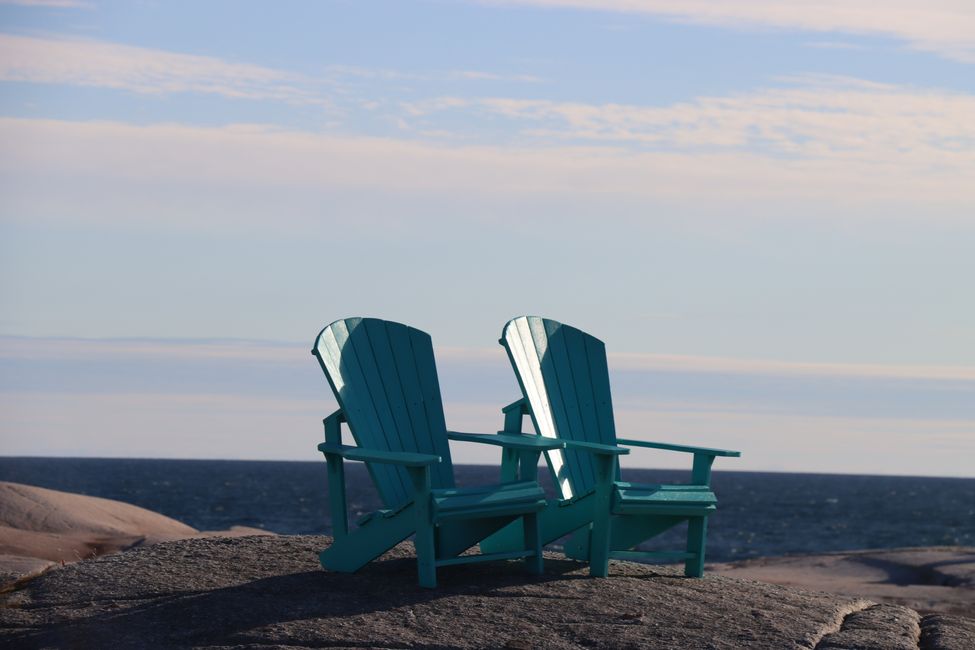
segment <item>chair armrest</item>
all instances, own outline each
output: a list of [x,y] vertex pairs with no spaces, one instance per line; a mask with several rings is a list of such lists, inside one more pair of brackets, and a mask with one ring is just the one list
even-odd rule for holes
[[500,432],[496,434],[479,434],[450,431],[446,432],[449,439],[458,441],[473,442],[496,445],[516,449],[535,451],[542,451],[554,449],[561,449],[565,447],[564,442],[560,440],[536,435],[519,435]]
[[507,413],[514,410],[519,410],[523,414],[528,414],[528,406],[527,402],[525,398],[521,398],[505,406],[501,409],[503,413]]
[[623,447],[583,441],[563,440],[566,448],[575,448],[591,452],[591,453],[605,455],[614,455],[616,456],[629,454],[630,450]]
[[435,455],[410,452],[397,452],[374,450],[344,445],[331,444],[326,442],[318,445],[318,450],[327,455],[336,455],[344,459],[353,461],[372,462],[401,465],[407,467],[421,467],[441,463],[441,458]]
[[709,456],[740,457],[742,452],[736,451],[715,449],[646,441],[630,439],[618,439],[617,442],[623,445],[658,449],[697,454]]

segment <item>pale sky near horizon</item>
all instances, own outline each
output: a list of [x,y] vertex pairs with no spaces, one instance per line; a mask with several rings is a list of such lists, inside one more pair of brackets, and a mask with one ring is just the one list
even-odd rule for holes
[[[320,327],[337,318],[366,314],[410,323],[434,336],[451,428],[493,432],[517,387],[496,340],[506,319],[529,312],[572,323],[607,342],[620,432],[633,437],[742,449],[743,458],[718,462],[721,469],[975,476],[975,3],[960,1],[461,0],[325,2],[0,0],[0,454],[315,459],[321,419],[335,403],[307,350]],[[688,464],[685,458],[638,455],[633,464],[665,468]],[[495,462],[494,454],[456,447],[459,462]]]

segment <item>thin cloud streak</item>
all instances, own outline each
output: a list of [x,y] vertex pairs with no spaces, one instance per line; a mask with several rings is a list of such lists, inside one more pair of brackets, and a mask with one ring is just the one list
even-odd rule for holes
[[297,104],[329,104],[321,94],[309,89],[312,81],[300,75],[256,65],[227,62],[213,57],[185,54],[99,41],[63,38],[45,38],[0,34],[0,80],[39,83],[76,85],[120,89],[143,94],[196,93],[214,94],[233,99],[274,100]]
[[353,81],[412,81],[431,82],[468,81],[538,83],[540,78],[525,74],[501,74],[478,70],[454,70],[424,73],[334,64],[325,67],[320,78],[257,65],[227,61],[219,58],[173,52],[104,41],[63,37],[38,37],[0,33],[0,81],[109,88],[142,94],[162,95],[180,93],[197,93],[218,95],[228,99],[267,100],[300,105],[320,105],[328,107],[341,100],[348,100],[349,88]]
[[793,362],[772,360],[633,353],[609,353],[611,368],[622,370],[656,370],[686,372],[725,373],[751,375],[836,378],[864,378],[952,380],[975,382],[975,367],[968,366],[822,363]]
[[115,339],[39,338],[0,336],[0,359],[81,361],[132,360],[146,361],[161,360],[224,360],[236,362],[280,362],[292,359],[300,352],[303,362],[308,355],[311,345],[257,341],[226,340],[222,341],[204,340]]
[[781,80],[790,85],[721,97],[701,97],[693,101],[658,107],[614,104],[591,104],[503,98],[465,99],[451,96],[409,106],[406,111],[414,117],[457,110],[508,118],[525,134],[552,139],[588,141],[655,150],[712,152],[730,150],[756,152],[778,157],[844,161],[853,160],[939,166],[962,166],[975,171],[975,96],[934,90],[909,88],[835,76],[804,76]]
[[0,5],[10,5],[30,7],[53,8],[73,8],[90,9],[94,6],[89,2],[78,0],[0,0]]
[[[305,344],[226,341],[37,339],[5,337],[0,339],[0,444],[8,454],[214,458],[314,459],[321,436],[320,419],[337,406]],[[975,380],[975,369],[847,364],[811,364],[669,355],[636,355],[610,354],[617,428],[624,436],[741,449],[746,455],[735,469],[969,475],[974,425],[962,393],[933,405],[927,402],[952,381],[955,390],[969,390]],[[492,432],[501,425],[500,407],[518,390],[502,351],[496,348],[437,348],[448,422],[455,429]],[[630,467],[687,467],[688,459],[679,454],[634,454]],[[496,455],[475,445],[455,445],[457,462],[496,463]],[[892,415],[888,404],[895,397],[903,402],[904,416]],[[824,385],[838,385],[832,394],[816,396]],[[850,406],[863,400],[874,404],[865,411]],[[910,384],[891,384],[887,379],[912,379]],[[847,402],[835,399],[837,390]]]
[[426,82],[467,80],[530,83],[539,83],[544,80],[534,75],[524,74],[502,74],[478,70],[452,70],[437,72],[406,72],[401,70],[386,68],[374,68],[337,64],[333,64],[326,67],[327,76],[334,81],[350,78],[371,79],[386,81],[417,81]]
[[[732,201],[749,201],[757,205],[786,201],[861,206],[865,203],[901,206],[913,202],[926,207],[909,218],[971,221],[970,205],[975,201],[975,153],[918,144],[919,150],[889,159],[825,148],[828,154],[799,159],[738,150],[700,153],[681,151],[637,151],[609,146],[444,145],[412,140],[332,135],[283,130],[258,124],[210,128],[160,124],[141,126],[117,123],[1,118],[0,139],[6,143],[0,166],[7,214],[13,217],[83,223],[113,223],[124,215],[157,213],[152,187],[171,195],[197,194],[204,186],[216,202],[230,201],[261,189],[300,192],[320,198],[332,190],[372,190],[389,193],[466,194],[497,198],[529,195],[558,197],[591,196],[679,201],[690,194],[700,197],[702,205],[717,207]],[[212,210],[204,221],[192,211],[167,214],[167,222],[197,228],[222,226],[220,212]],[[831,114],[823,113],[821,123],[825,132],[831,129]],[[57,195],[36,189],[58,183]],[[248,216],[244,209],[231,220],[235,226]],[[106,201],[125,207],[113,211]]]
[[975,5],[967,0],[934,0],[922,3],[915,0],[889,0],[879,5],[871,0],[812,0],[800,2],[782,2],[778,0],[754,0],[730,2],[723,0],[481,0],[483,4],[514,5],[651,15],[688,23],[743,28],[762,28],[793,29],[822,32],[838,32],[893,37],[904,40],[914,49],[935,53],[943,57],[965,63],[975,63]]
[[[315,448],[322,438],[320,419],[336,407],[332,399],[324,395],[319,399],[293,399],[244,395],[168,394],[87,395],[72,393],[0,393],[0,441],[6,454],[103,457],[198,458],[281,460],[320,460]],[[620,436],[743,450],[743,456],[729,470],[971,476],[970,458],[975,427],[971,421],[944,419],[847,418],[706,410],[645,410],[617,406],[615,414]],[[468,402],[445,403],[448,425],[458,430],[492,432],[500,426],[499,406]],[[689,456],[677,453],[634,449],[626,467],[689,468]],[[452,444],[452,455],[456,463],[498,464],[497,450],[480,445]]]
[[[310,363],[310,345],[284,342],[228,340],[224,341],[202,340],[33,338],[0,336],[0,360],[34,360],[91,361],[126,360],[149,362],[161,360],[209,361],[218,360],[233,363],[265,362],[270,363],[299,363],[304,366]],[[660,371],[717,374],[763,375],[773,377],[870,378],[959,381],[975,381],[975,366],[910,365],[800,362],[759,359],[617,352],[608,354],[611,371]],[[459,366],[498,366],[507,369],[501,348],[469,348],[448,347],[436,349],[439,362]]]
[[831,50],[864,50],[868,49],[865,45],[861,44],[839,41],[811,41],[803,44],[808,48]]

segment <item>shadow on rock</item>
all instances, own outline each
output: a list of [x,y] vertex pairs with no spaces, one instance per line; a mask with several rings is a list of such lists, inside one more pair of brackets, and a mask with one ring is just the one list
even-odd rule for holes
[[[521,586],[582,578],[565,574],[580,567],[576,562],[549,560],[544,577],[525,574],[520,564],[513,562],[480,567],[453,567],[439,570],[441,586],[433,591],[417,587],[414,559],[395,559],[377,562],[356,574],[340,574],[317,570],[268,577],[225,588],[153,596],[127,601],[93,601],[82,615],[38,630],[25,630],[5,637],[11,647],[167,647],[219,645],[268,641],[267,634],[278,630],[284,639],[290,637],[289,624],[302,621],[303,636],[316,636],[315,628],[325,637],[335,638],[336,627],[347,626],[356,616],[383,613],[395,617],[391,625],[410,626],[413,606],[431,603],[442,598],[470,593],[483,597],[513,597]],[[341,645],[358,645],[354,639],[346,639]]]

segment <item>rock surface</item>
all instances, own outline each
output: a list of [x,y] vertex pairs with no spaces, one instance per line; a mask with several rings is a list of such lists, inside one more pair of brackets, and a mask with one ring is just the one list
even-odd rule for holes
[[885,603],[901,605],[925,613],[945,613],[975,618],[975,547],[931,547],[926,548],[859,551],[814,555],[760,558],[733,563],[708,565],[708,572],[731,577],[744,578],[788,586],[860,597]]
[[282,537],[199,538],[165,543],[54,568],[5,595],[0,610],[0,646],[15,648],[268,648],[368,647],[373,648],[880,648],[969,649],[975,647],[975,620],[947,615],[922,616],[908,608],[717,575],[687,580],[673,568],[614,562],[608,579],[590,579],[581,564],[549,557],[544,577],[527,576],[518,562],[489,563],[440,569],[438,590],[418,589],[411,544],[403,544],[354,575],[326,572],[317,565],[317,553],[328,544],[328,538],[308,536]]
[[202,532],[169,517],[132,505],[116,501],[8,482],[0,482],[0,586],[39,573],[51,566],[86,559],[143,545],[201,536],[222,536],[268,534],[256,529],[235,527],[229,531]]

